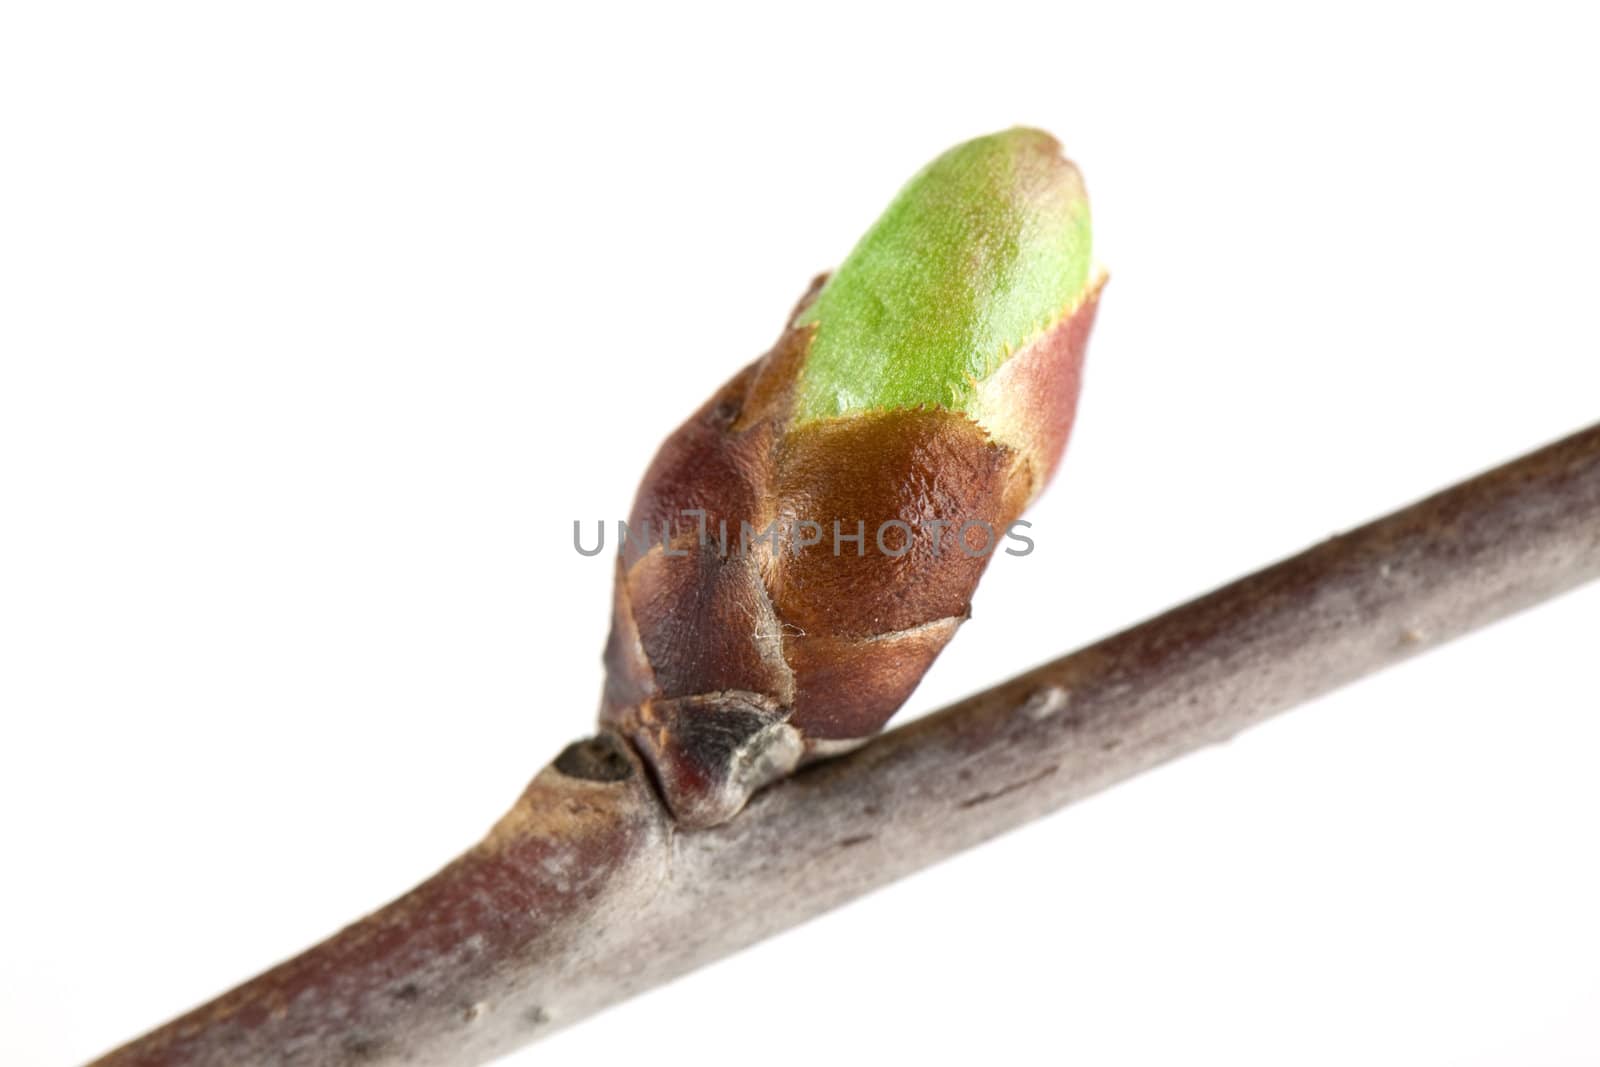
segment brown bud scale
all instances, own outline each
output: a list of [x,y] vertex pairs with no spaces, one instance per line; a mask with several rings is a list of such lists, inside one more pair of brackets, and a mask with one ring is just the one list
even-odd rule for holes
[[690,827],[718,824],[737,812],[754,789],[788,773],[809,757],[838,751],[877,732],[902,705],[970,610],[971,596],[1003,533],[1054,472],[1070,430],[1098,288],[980,384],[975,415],[932,407],[867,411],[836,418],[792,422],[793,386],[816,327],[795,322],[820,288],[815,283],[772,350],[736,375],[662,445],[642,482],[627,524],[636,539],[620,549],[601,719],[638,745],[679,822]]

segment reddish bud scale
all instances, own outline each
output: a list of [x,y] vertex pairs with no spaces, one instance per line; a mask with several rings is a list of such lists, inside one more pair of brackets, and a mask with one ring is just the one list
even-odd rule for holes
[[[819,291],[814,284],[774,348],[734,377],[662,445],[642,483],[628,522],[632,531],[652,530],[653,546],[630,546],[619,553],[601,721],[619,730],[642,751],[677,819],[687,827],[713,825],[736,814],[752,791],[815,756],[833,752],[875,734],[904,702],[970,610],[971,596],[1003,532],[1050,478],[1064,448],[1076,405],[1083,355],[1098,296],[1097,284],[1064,316],[1025,345],[984,382],[986,421],[1006,422],[1008,446],[968,414],[932,407],[868,411],[831,419],[794,420],[795,384],[817,327],[797,322]],[[968,544],[973,556],[956,542],[969,522]]]

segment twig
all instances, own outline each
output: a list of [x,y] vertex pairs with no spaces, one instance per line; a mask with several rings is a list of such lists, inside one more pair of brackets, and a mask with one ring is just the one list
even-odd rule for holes
[[708,831],[677,832],[634,753],[610,734],[573,745],[539,775],[486,839],[405,897],[297,957],[99,1061],[105,1065],[411,1063],[466,1065],[486,1060],[1166,760],[1223,739],[1278,712],[1600,575],[1600,425],[878,738],[849,756],[817,765],[763,792],[734,820]]

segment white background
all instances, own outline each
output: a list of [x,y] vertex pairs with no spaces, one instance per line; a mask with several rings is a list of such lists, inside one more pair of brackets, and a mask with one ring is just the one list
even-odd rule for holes
[[[1600,164],[1596,35],[1578,11],[1336,8],[928,7],[897,13],[825,5],[575,12],[572,5],[7,3],[0,11],[0,684],[0,1063],[66,1065],[93,1055],[321,937],[418,880],[480,833],[546,759],[592,722],[611,567],[572,552],[571,519],[621,516],[654,445],[729,373],[765,348],[812,271],[835,264],[908,174],[951,142],[1023,121],[1053,130],[1087,174],[1109,286],[1093,343],[1081,420],[1062,475],[1033,513],[1038,552],[995,563],[964,629],[907,709],[922,712],[1594,420],[1600,412]],[[1600,591],[1591,588],[1286,716],[553,1037],[512,1064],[912,1062],[1558,1064],[1600,1062],[1600,881],[1595,653]]]

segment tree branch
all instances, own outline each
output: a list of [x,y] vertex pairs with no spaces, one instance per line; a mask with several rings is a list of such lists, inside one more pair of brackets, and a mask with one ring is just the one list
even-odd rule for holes
[[310,950],[99,1061],[103,1065],[479,1063],[1164,761],[1223,739],[1275,713],[1600,576],[1600,425],[910,724],[764,791],[734,820],[706,831],[676,831],[635,754],[611,734],[573,745],[539,775],[483,841],[406,896]]

